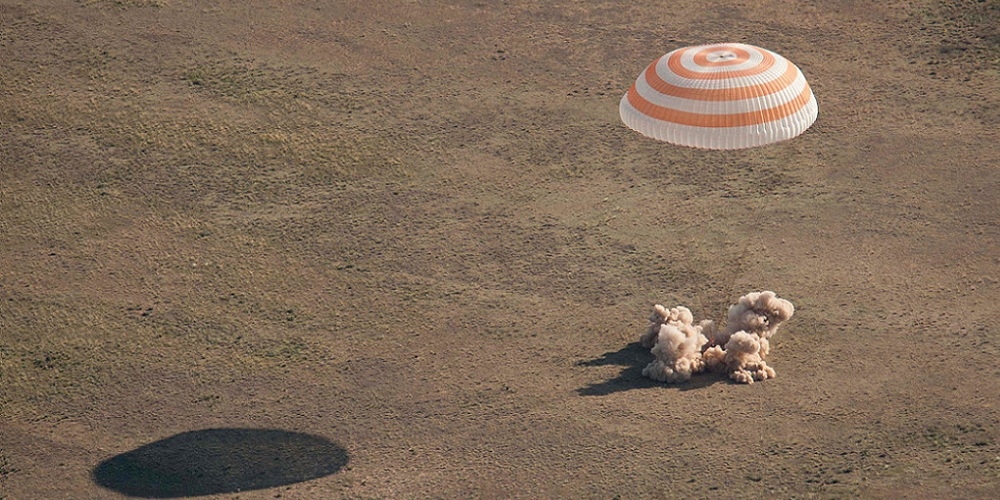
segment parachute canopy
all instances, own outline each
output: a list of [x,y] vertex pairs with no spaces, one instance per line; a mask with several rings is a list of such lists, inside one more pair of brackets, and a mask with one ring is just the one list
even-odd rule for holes
[[622,121],[631,129],[651,138],[684,146],[713,149],[738,149],[766,145],[795,137],[804,132],[816,120],[818,113],[817,102],[802,72],[787,59],[771,51],[750,45],[733,43],[685,47],[674,50],[652,62],[643,72],[621,100],[619,108]]

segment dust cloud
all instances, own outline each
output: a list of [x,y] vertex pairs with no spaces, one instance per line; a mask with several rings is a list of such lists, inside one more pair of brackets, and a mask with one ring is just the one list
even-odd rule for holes
[[671,383],[688,381],[693,374],[705,371],[725,373],[734,381],[747,384],[775,377],[775,370],[764,361],[770,351],[770,339],[777,331],[780,325],[792,317],[794,310],[793,304],[770,291],[748,293],[728,308],[726,327],[719,330],[712,320],[703,320],[695,324],[692,312],[682,305],[668,309],[662,305],[655,305],[648,329],[640,338],[640,344],[650,349],[655,359],[642,370],[643,375],[655,380]]

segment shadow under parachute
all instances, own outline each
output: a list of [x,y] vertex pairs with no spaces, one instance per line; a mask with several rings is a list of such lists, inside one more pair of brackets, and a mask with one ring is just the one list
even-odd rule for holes
[[695,375],[690,381],[679,384],[666,384],[652,380],[642,375],[642,369],[655,359],[649,348],[645,348],[638,342],[634,342],[617,351],[604,353],[600,358],[578,362],[576,366],[604,366],[608,365],[625,366],[624,370],[616,377],[600,383],[592,384],[576,390],[580,394],[586,396],[601,396],[623,391],[656,387],[667,388],[673,388],[683,391],[707,387],[723,380],[720,376],[713,374],[703,374]]
[[347,464],[349,457],[345,449],[322,437],[296,432],[272,429],[220,428],[185,432],[151,443],[103,461],[92,470],[92,479],[97,485],[129,496],[147,498],[172,498],[231,493],[269,488],[301,482],[334,474]]

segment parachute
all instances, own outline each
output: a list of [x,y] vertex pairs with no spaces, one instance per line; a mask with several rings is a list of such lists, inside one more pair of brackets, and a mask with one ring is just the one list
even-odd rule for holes
[[797,137],[814,123],[818,115],[817,102],[801,70],[782,56],[765,49],[745,44],[724,43],[686,47],[674,50],[652,62],[621,99],[619,109],[621,118],[626,126],[648,137],[683,146],[712,149],[740,149],[765,145]]

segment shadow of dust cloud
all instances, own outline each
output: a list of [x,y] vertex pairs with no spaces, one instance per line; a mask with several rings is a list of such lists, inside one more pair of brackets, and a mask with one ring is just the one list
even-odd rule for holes
[[349,458],[346,450],[324,438],[302,433],[271,429],[220,428],[185,432],[146,445],[103,461],[92,470],[92,478],[97,485],[129,496],[147,498],[172,498],[231,493],[269,488],[301,482],[334,474],[347,464]]

